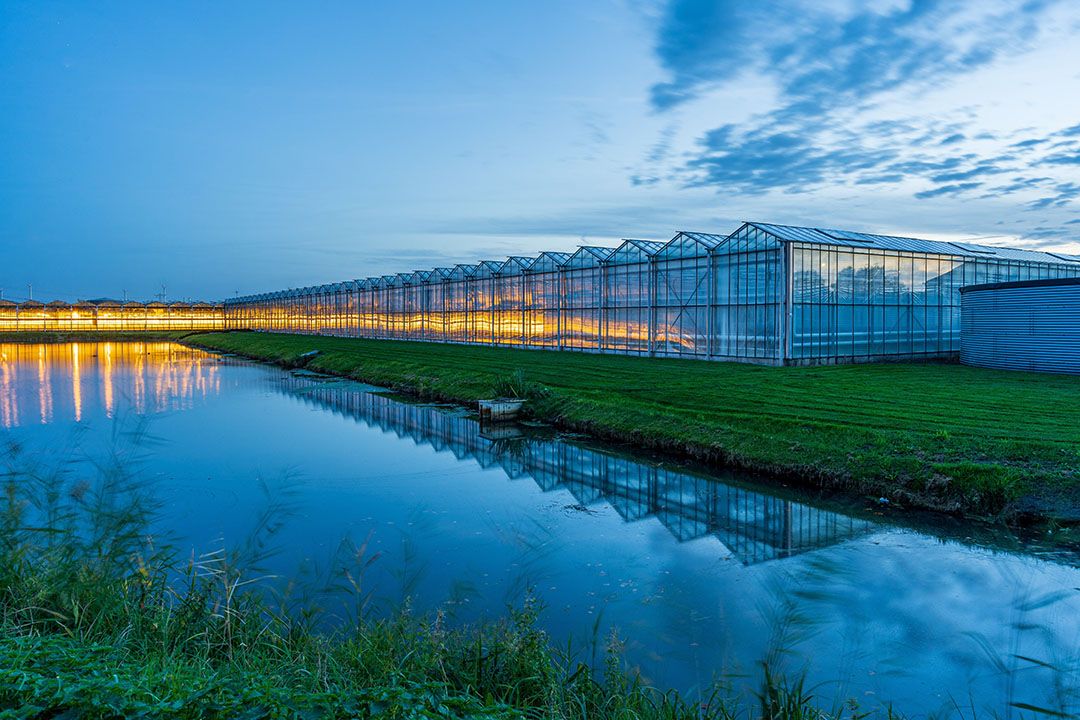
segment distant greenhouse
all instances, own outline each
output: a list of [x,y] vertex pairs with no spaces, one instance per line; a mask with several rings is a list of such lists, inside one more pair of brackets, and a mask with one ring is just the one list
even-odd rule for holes
[[72,303],[56,300],[46,303],[30,300],[19,302],[0,299],[0,332],[89,332],[215,330],[222,329],[224,324],[222,305],[203,302],[124,302],[104,298],[92,300],[82,300]]
[[627,239],[615,248],[583,247],[573,254],[545,252],[540,255],[417,271],[226,300],[225,321],[227,328],[350,336],[739,361],[778,365],[859,362],[890,359],[955,357],[960,349],[960,287],[976,284],[1080,276],[1080,256],[833,230],[746,222],[730,235],[680,232],[666,243]]

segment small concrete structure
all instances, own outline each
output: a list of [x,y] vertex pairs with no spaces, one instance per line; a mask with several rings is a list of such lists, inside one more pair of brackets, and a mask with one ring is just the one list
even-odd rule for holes
[[494,422],[492,423],[512,421],[517,418],[525,401],[519,399],[500,398],[496,399],[478,401],[478,409],[481,423]]

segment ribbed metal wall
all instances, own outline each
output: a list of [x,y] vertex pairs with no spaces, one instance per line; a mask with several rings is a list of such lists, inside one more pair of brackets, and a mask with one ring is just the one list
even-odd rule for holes
[[970,286],[961,289],[961,360],[964,364],[1003,369],[1080,374],[1080,278],[1070,278]]

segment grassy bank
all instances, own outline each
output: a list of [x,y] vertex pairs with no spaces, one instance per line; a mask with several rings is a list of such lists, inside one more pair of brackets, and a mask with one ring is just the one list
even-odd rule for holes
[[1013,518],[1035,516],[1069,521],[1080,517],[1080,378],[984,370],[952,364],[877,364],[806,368],[778,368],[733,364],[451,345],[252,333],[216,333],[190,338],[191,344],[287,365],[301,363],[301,353],[319,351],[306,367],[439,399],[465,403],[507,392],[530,397],[531,411],[540,419],[595,436],[865,495],[911,506]]
[[0,332],[0,343],[55,343],[78,342],[96,342],[179,341],[202,331],[186,331],[67,331],[45,332]]
[[821,710],[811,692],[771,671],[761,673],[758,692],[719,688],[698,702],[647,687],[623,667],[614,637],[599,654],[608,660],[597,667],[568,650],[556,650],[536,624],[538,605],[529,600],[500,620],[473,627],[452,627],[443,615],[414,616],[407,604],[377,618],[368,617],[365,571],[374,560],[361,545],[339,553],[326,586],[310,588],[260,575],[260,555],[272,553],[274,521],[262,523],[260,534],[240,546],[193,557],[147,536],[156,506],[123,450],[102,458],[93,477],[42,466],[37,456],[10,445],[3,454],[4,473],[0,486],[0,718],[424,718],[681,719],[862,717],[848,703]]

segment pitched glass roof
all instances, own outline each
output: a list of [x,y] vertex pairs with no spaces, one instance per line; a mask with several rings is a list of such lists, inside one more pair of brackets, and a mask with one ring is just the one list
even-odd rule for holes
[[560,252],[544,251],[528,266],[527,271],[531,273],[544,272],[553,272],[566,263],[570,256],[568,253]]
[[620,245],[614,249],[603,262],[607,264],[626,264],[642,262],[649,259],[664,246],[664,242],[635,239],[624,239]]
[[855,247],[979,258],[988,258],[1057,264],[1079,262],[1080,260],[1048,252],[972,244],[972,243],[938,241],[840,230],[780,225],[756,222],[745,223],[760,229],[784,241]]
[[502,275],[514,275],[523,273],[533,262],[535,258],[523,256],[509,256],[506,261],[501,264],[496,273]]

